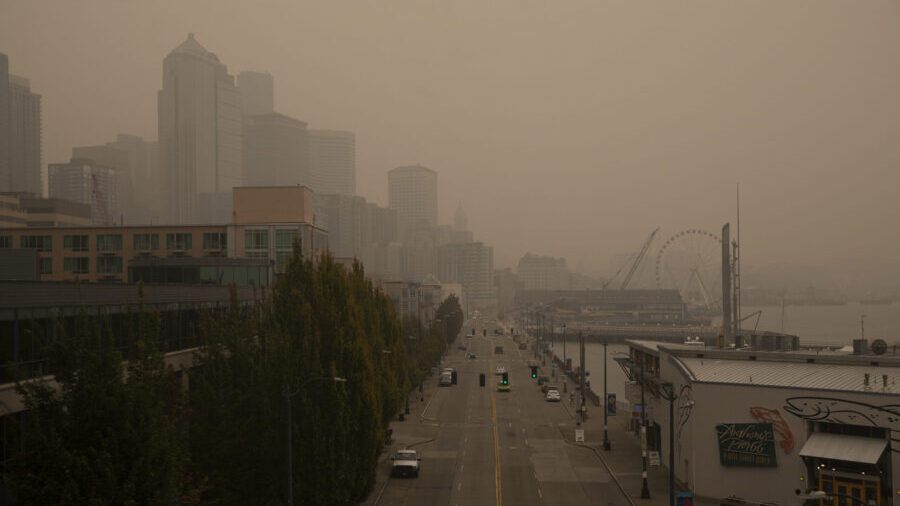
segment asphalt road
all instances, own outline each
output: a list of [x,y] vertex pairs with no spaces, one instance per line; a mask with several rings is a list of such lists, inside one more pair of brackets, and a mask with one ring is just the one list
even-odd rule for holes
[[[479,337],[461,338],[451,349],[442,367],[450,366],[458,369],[458,385],[437,389],[418,421],[407,421],[404,430],[419,431],[424,439],[415,445],[422,458],[420,476],[416,479],[389,479],[375,502],[380,505],[446,505],[455,506],[478,505],[628,505],[627,501],[615,486],[604,467],[591,450],[573,444],[575,425],[568,407],[568,394],[563,393],[563,403],[546,402],[527,365],[534,358],[530,350],[519,350],[510,337]],[[498,364],[504,366],[509,373],[511,392],[499,392],[495,389],[500,378],[493,373]],[[455,347],[462,343],[477,354],[477,359],[465,359],[465,353]],[[486,373],[486,387],[479,387],[479,373]],[[389,459],[378,472],[387,475],[390,463]],[[496,345],[503,346],[504,354],[493,354]]]

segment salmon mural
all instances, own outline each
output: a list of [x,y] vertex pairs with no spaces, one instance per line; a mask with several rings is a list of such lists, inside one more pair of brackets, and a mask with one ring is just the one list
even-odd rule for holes
[[777,409],[772,409],[764,407],[750,407],[750,414],[759,422],[772,424],[774,429],[781,439],[777,442],[787,455],[794,449],[794,437],[789,426]]

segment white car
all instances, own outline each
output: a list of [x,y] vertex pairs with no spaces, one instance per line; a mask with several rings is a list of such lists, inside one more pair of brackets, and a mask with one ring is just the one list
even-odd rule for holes
[[507,372],[504,366],[497,366],[495,370],[495,375],[501,375]]
[[558,390],[552,389],[554,390],[548,390],[547,394],[546,395],[546,401],[549,402],[560,402],[561,398],[560,394]]
[[415,450],[404,449],[397,452],[392,459],[392,476],[397,477],[406,476],[410,476],[414,478],[418,478],[419,470],[420,458]]

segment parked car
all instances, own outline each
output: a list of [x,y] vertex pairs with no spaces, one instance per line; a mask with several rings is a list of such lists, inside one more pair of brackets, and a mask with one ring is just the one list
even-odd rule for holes
[[554,389],[555,390],[548,390],[546,396],[546,401],[551,402],[559,402],[561,401],[561,397],[559,391]]
[[397,452],[392,458],[392,470],[391,475],[394,477],[410,477],[417,478],[419,474],[420,464],[421,459],[415,450],[404,449]]
[[468,353],[467,356],[467,358],[472,359],[476,359],[477,357],[478,356],[474,353]]
[[441,373],[439,381],[439,386],[452,386],[452,372],[445,371]]

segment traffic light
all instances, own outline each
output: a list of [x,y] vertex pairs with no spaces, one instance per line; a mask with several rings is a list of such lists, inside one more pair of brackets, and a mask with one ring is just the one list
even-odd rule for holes
[[537,368],[536,366],[532,366],[531,368],[530,366],[531,372],[531,378],[533,379],[537,378]]
[[502,372],[502,383],[503,385],[507,385],[509,384],[508,377],[508,373],[504,372],[503,374]]

